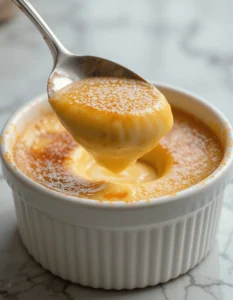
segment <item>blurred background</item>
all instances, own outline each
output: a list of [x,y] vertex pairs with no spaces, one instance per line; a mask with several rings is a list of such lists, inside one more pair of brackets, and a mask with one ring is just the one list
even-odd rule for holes
[[[227,0],[101,0],[31,0],[32,3],[41,14],[64,45],[73,52],[80,54],[91,54],[108,58],[128,67],[150,80],[160,81],[179,86],[201,95],[221,109],[233,123],[233,106],[232,102],[233,86],[233,1]],[[1,92],[0,103],[0,129],[12,112],[23,103],[42,93],[46,93],[46,82],[52,67],[52,58],[47,46],[35,28],[25,15],[16,8],[16,13],[12,19],[10,11],[4,19],[4,6],[10,0],[0,0],[0,19],[4,20],[0,25],[0,88]]]

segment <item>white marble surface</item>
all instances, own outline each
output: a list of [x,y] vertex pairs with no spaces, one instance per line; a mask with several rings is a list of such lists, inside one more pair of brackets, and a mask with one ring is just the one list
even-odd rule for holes
[[[233,124],[233,20],[232,16],[233,0],[175,0],[74,0],[38,1],[32,1],[67,47],[75,52],[82,54],[93,54],[106,57],[122,63],[148,78],[177,85],[197,93],[201,95],[221,109]],[[12,199],[10,191],[0,173],[0,300],[37,300],[41,299],[48,300],[54,299],[61,300],[117,299],[134,300],[139,299],[152,300],[209,300],[214,299],[233,300],[233,184],[229,185],[225,195],[224,205],[218,235],[214,249],[202,263],[187,274],[166,284],[140,290],[116,292],[90,289],[68,283],[43,270],[28,254],[22,245],[18,235]],[[0,127],[2,127],[9,115],[22,104],[46,89],[45,84],[52,65],[51,57],[43,41],[28,20],[19,12],[18,17],[11,22],[0,26]]]

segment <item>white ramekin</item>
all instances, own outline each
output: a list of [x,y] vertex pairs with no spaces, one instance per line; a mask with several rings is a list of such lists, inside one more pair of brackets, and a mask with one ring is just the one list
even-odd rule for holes
[[212,247],[214,240],[221,210],[224,190],[230,179],[233,162],[232,140],[233,136],[231,127],[224,116],[210,104],[191,94],[165,85],[156,85],[164,93],[170,103],[197,116],[214,129],[225,145],[224,161],[216,171],[204,181],[173,196],[168,196],[147,201],[143,200],[133,205],[126,204],[122,202],[112,204],[68,196],[48,189],[34,182],[15,168],[12,156],[12,149],[17,133],[23,129],[26,123],[36,119],[41,115],[51,110],[45,96],[41,96],[27,104],[13,115],[4,127],[1,147],[3,172],[6,179],[13,192],[18,223],[21,237],[30,254],[45,268],[65,279],[90,287],[109,289],[132,289],[165,282],[186,272],[200,262]]

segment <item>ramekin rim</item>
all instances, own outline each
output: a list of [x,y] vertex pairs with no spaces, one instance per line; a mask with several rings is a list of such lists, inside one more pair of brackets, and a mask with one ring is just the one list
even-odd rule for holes
[[[76,205],[83,205],[88,207],[105,208],[120,208],[127,209],[147,207],[161,205],[171,202],[178,201],[193,195],[194,194],[203,191],[209,187],[216,184],[216,181],[221,179],[230,167],[233,166],[233,146],[228,146],[225,152],[225,156],[227,151],[230,152],[230,157],[227,158],[226,164],[220,167],[220,166],[209,176],[200,182],[188,188],[175,193],[175,195],[168,195],[156,198],[151,198],[149,201],[144,199],[133,202],[133,205],[124,201],[113,201],[115,202],[103,201],[86,198],[82,198],[61,193],[46,187],[32,180],[17,168],[12,164],[14,163],[8,161],[5,155],[7,153],[6,142],[0,144],[0,152],[3,162],[9,171],[20,181],[25,185],[41,194],[47,195],[60,201]],[[152,84],[159,88],[165,88],[171,91],[183,94],[194,99],[195,101],[199,102],[211,110],[218,116],[218,120],[222,120],[226,124],[228,124],[227,138],[233,141],[233,129],[226,117],[220,110],[213,105],[209,103],[201,97],[182,88],[160,82],[156,82],[152,81]],[[5,134],[10,125],[15,123],[13,121],[20,117],[22,114],[33,106],[38,104],[43,101],[47,94],[41,94],[22,106],[14,113],[11,116],[6,123],[2,130],[1,135],[5,137]],[[206,184],[202,184],[204,180]]]

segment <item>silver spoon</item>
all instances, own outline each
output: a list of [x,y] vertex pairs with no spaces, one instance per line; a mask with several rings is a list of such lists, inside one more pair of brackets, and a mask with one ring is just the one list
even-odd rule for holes
[[81,79],[91,77],[108,76],[129,78],[142,80],[146,82],[144,79],[130,70],[116,63],[103,58],[92,56],[79,56],[72,53],[65,48],[57,38],[39,14],[27,0],[12,0],[30,19],[35,25],[42,35],[48,46],[49,47],[53,57],[54,63],[53,69],[48,81],[47,90],[49,98],[58,90],[70,83]]

